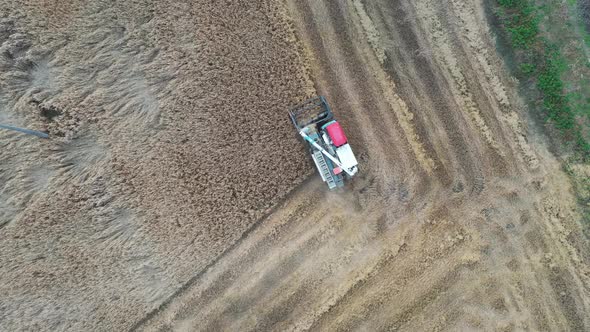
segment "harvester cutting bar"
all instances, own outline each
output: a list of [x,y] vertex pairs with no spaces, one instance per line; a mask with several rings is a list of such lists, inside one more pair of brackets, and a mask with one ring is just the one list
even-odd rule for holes
[[322,122],[326,122],[332,119],[333,117],[331,110],[323,96],[318,96],[320,97],[311,98],[292,108],[289,113],[292,121],[296,128],[300,130],[311,124]]

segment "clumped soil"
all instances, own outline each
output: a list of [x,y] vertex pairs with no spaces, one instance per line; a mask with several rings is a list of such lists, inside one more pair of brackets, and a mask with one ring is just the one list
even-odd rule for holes
[[282,6],[272,1],[192,2],[160,1],[132,2],[100,1],[30,1],[26,3],[0,0],[0,122],[49,132],[50,140],[42,140],[4,131],[0,132],[0,276],[0,330],[60,329],[81,330],[125,330],[162,302],[218,256],[313,170],[287,118],[287,107],[314,93]]

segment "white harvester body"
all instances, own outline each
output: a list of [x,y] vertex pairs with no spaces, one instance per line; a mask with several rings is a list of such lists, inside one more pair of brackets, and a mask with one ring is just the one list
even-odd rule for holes
[[343,169],[349,169],[354,171],[353,176],[354,174],[358,170],[357,167],[358,163],[352,151],[352,149],[348,143],[336,148],[336,153],[343,167]]

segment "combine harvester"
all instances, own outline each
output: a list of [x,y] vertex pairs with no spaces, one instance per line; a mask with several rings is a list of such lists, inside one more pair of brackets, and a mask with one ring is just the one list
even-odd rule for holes
[[333,119],[333,115],[324,97],[320,96],[307,100],[300,104],[292,108],[289,112],[291,119],[298,132],[309,144],[311,156],[324,182],[326,182],[330,190],[344,185],[343,172],[349,177],[354,176],[358,170],[358,163],[355,157],[344,133],[339,123]]

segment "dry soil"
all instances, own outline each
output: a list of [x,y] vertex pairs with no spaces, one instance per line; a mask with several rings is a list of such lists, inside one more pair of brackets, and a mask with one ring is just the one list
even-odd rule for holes
[[[590,246],[582,234],[570,184],[556,159],[548,153],[542,137],[527,127],[526,112],[496,50],[480,0],[362,1],[358,0],[216,1],[199,0],[190,2],[76,2],[28,1],[24,5],[0,1],[2,49],[0,87],[0,120],[50,132],[52,139],[47,142],[2,132],[0,221],[0,329],[185,330],[237,331],[258,330],[588,330],[590,326]],[[329,193],[317,175],[309,177],[312,168],[285,115],[291,103],[316,93],[326,95],[360,161],[360,174],[343,190]]]

